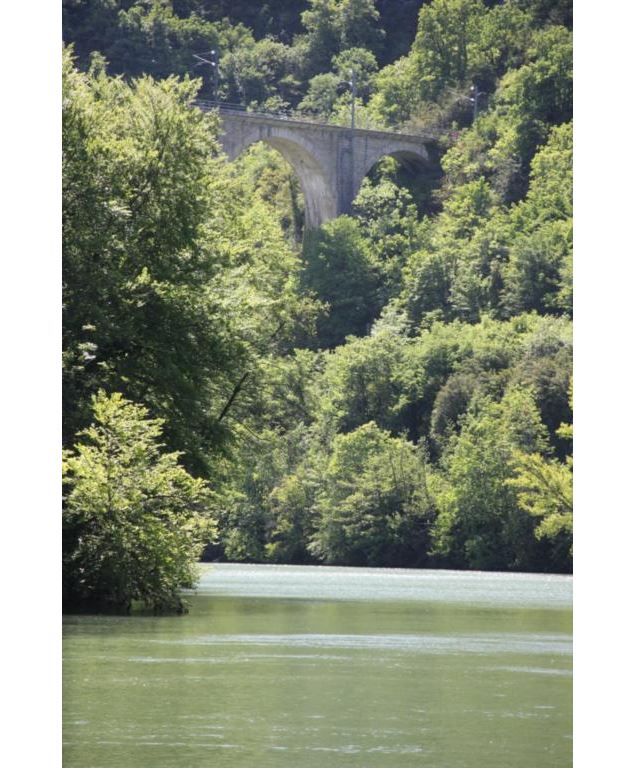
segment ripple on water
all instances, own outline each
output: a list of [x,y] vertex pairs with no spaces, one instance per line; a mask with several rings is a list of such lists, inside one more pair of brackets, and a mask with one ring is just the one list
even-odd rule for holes
[[[156,640],[161,644],[195,646],[280,646],[292,648],[333,648],[337,649],[409,652],[436,654],[459,653],[493,654],[500,653],[571,655],[572,651],[571,635],[556,634],[491,633],[442,635],[390,634],[381,635],[355,634],[299,634],[218,634],[197,636],[185,639],[169,640]],[[146,661],[157,663],[169,660],[155,657],[148,657]],[[179,659],[186,663],[196,659]],[[137,657],[138,662],[146,660],[142,657]],[[307,654],[302,654],[302,658],[307,658]],[[218,658],[214,658],[214,663],[218,663]]]

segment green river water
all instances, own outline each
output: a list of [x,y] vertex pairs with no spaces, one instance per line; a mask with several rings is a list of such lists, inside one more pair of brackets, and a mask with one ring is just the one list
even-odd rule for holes
[[67,616],[64,620],[64,768],[191,768],[208,765],[217,768],[411,768],[565,768],[572,765],[571,577],[548,575],[216,564],[205,566],[198,590],[188,598],[191,610],[186,616]]

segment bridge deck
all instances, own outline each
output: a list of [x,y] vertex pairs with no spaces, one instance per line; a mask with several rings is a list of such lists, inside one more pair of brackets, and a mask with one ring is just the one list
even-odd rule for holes
[[396,137],[418,143],[436,143],[437,138],[429,134],[412,134],[397,130],[358,128],[353,129],[349,127],[337,125],[308,117],[299,118],[281,113],[250,111],[243,105],[231,104],[198,99],[194,102],[203,112],[218,110],[219,114],[224,114],[251,119],[256,119],[261,122],[270,122],[277,125],[291,123],[295,125],[309,127],[317,127],[339,133],[352,133],[361,137],[370,136],[377,138]]

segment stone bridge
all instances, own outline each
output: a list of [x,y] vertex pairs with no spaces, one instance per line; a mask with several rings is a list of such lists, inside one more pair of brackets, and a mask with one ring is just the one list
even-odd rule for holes
[[[234,160],[251,144],[262,141],[274,148],[290,163],[298,176],[305,200],[305,229],[314,229],[336,216],[350,212],[352,203],[365,176],[382,157],[392,156],[421,173],[433,173],[436,166],[436,147],[434,138],[385,131],[349,128],[288,118],[281,116],[227,109],[219,105],[219,112],[222,122],[221,144],[229,159]],[[200,104],[203,109],[214,107]]]

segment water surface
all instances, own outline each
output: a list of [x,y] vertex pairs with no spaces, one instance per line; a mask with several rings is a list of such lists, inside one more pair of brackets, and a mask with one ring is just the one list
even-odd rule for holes
[[562,768],[571,765],[571,577],[543,575],[215,564],[204,568],[199,590],[189,597],[191,613],[182,617],[128,617],[66,616],[64,623],[64,765],[68,768],[116,768],[217,766],[221,768],[415,767],[454,768]]

